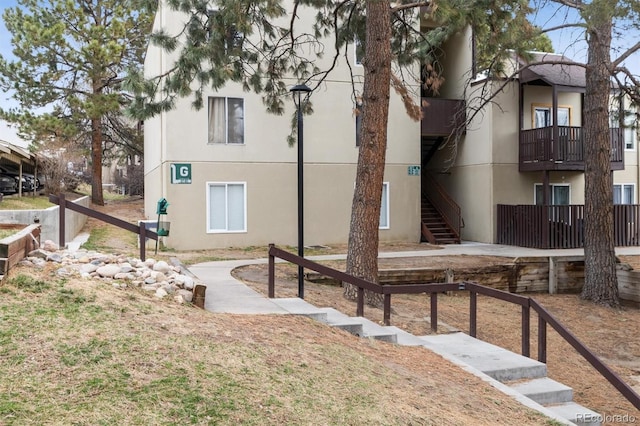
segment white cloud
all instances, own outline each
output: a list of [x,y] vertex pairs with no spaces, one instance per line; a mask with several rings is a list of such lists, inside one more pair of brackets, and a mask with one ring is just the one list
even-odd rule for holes
[[21,147],[27,148],[29,144],[27,141],[25,141],[18,136],[16,129],[10,126],[7,122],[0,120],[0,140],[2,140]]

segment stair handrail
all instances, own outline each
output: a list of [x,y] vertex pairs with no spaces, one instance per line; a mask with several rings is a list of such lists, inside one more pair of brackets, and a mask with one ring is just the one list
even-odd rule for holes
[[599,357],[590,350],[569,330],[545,308],[532,298],[529,298],[531,307],[535,310],[538,315],[539,320],[538,329],[538,360],[546,364],[546,324],[548,324],[589,363],[636,408],[640,410],[640,395],[609,367],[600,360]]
[[425,171],[422,174],[422,193],[432,204],[436,210],[440,213],[447,224],[454,233],[457,240],[460,240],[461,229],[463,226],[460,207],[450,196],[439,182],[429,173]]
[[430,315],[431,329],[436,333],[438,320],[437,309],[437,298],[439,293],[451,291],[470,291],[469,320],[469,335],[476,338],[477,318],[477,295],[480,294],[522,306],[522,348],[523,356],[529,357],[530,323],[530,308],[534,309],[538,315],[538,356],[540,362],[546,363],[546,324],[548,324],[587,361],[636,408],[640,410],[640,396],[635,391],[604,363],[550,313],[530,296],[524,296],[466,281],[447,283],[390,284],[383,285],[365,280],[298,256],[278,248],[273,244],[269,244],[268,259],[268,298],[275,298],[275,257],[279,258],[353,285],[357,286],[357,316],[364,316],[364,289],[384,295],[383,308],[383,324],[390,326],[391,294],[414,294],[429,293],[431,298],[430,307]]

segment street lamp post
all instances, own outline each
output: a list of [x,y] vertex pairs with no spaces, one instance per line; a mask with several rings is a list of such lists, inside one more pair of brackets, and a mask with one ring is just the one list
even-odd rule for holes
[[[297,109],[297,145],[298,149],[297,170],[297,197],[298,219],[298,257],[304,257],[304,226],[303,203],[303,166],[304,162],[303,155],[303,102],[311,89],[302,83],[291,88],[290,91],[293,95],[294,103]],[[298,265],[298,297],[304,300],[304,266]]]

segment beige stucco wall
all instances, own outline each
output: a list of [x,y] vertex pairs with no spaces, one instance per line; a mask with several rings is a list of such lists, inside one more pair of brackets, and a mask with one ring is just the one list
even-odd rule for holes
[[[192,184],[170,184],[167,188],[166,197],[170,203],[167,218],[171,223],[171,235],[164,240],[165,245],[177,249],[199,249],[219,247],[238,247],[274,243],[282,245],[297,245],[297,166],[293,163],[269,163],[251,164],[197,162],[192,164]],[[355,175],[355,165],[316,164],[305,164],[304,214],[305,220],[305,245],[343,243],[347,240]],[[419,177],[407,175],[406,165],[387,166],[384,180],[389,183],[390,205],[390,229],[379,230],[382,241],[419,241]],[[207,233],[206,226],[206,182],[246,182],[247,200],[247,231],[238,233]]]
[[[179,99],[174,110],[159,115],[145,122],[145,215],[154,220],[158,198],[165,197],[170,203],[167,218],[171,223],[170,236],[164,239],[164,245],[180,250],[269,244],[297,245],[297,146],[290,147],[287,143],[295,108],[289,95],[284,99],[285,113],[281,116],[268,114],[259,95],[243,91],[239,85],[231,83],[218,91],[205,93],[203,97],[214,96],[238,97],[244,99],[245,144],[239,145],[208,144],[208,107],[198,111],[191,108],[191,98]],[[311,96],[314,113],[304,117],[304,165],[305,245],[343,243],[347,241],[358,151],[356,143],[351,80],[344,62],[340,62],[329,80],[319,86]],[[408,118],[399,95],[391,93],[385,180],[389,184],[390,228],[379,230],[382,241],[420,241],[420,177],[408,175],[408,166],[420,164],[420,124]],[[230,233],[207,233],[206,225],[207,209],[206,202],[207,182],[246,182],[246,232]],[[171,184],[170,169],[172,163],[191,163],[192,180],[190,184]],[[147,57],[147,75],[166,67],[169,59],[156,51]],[[162,14],[155,23],[163,22],[175,30],[177,21]],[[418,86],[414,85],[411,89],[417,98]],[[310,19],[300,10],[304,21]],[[288,84],[292,86],[298,83],[291,79]],[[356,92],[363,87],[357,84]]]
[[[523,101],[523,129],[529,129],[533,128],[533,110],[534,106],[543,106],[552,107],[552,91],[551,87],[539,86],[531,86],[527,85],[524,90]],[[572,92],[558,92],[558,107],[568,107],[570,112],[570,126],[582,126],[582,97],[580,93]]]
[[[518,83],[514,81],[506,84],[501,92],[496,95],[491,106],[487,106],[468,127],[466,135],[459,145],[455,164],[444,174],[437,175],[439,181],[445,186],[456,202],[460,205],[465,226],[462,230],[462,240],[495,243],[497,204],[533,204],[535,199],[535,185],[543,182],[543,172],[519,172],[518,167],[518,136],[519,92]],[[551,184],[570,184],[571,204],[584,204],[584,175],[580,172],[550,172],[549,179]],[[550,103],[551,91],[543,88],[543,93],[536,93],[528,87],[525,91],[525,118],[525,124],[531,120],[531,103]],[[502,87],[503,81],[478,83],[470,87],[468,102],[471,107],[477,106],[473,97],[483,89],[483,84],[491,84],[495,88]],[[578,111],[580,96],[574,93],[560,94],[561,103],[569,104]],[[441,164],[444,158],[450,155],[445,149],[435,157],[434,165]],[[581,121],[573,115],[572,124]]]

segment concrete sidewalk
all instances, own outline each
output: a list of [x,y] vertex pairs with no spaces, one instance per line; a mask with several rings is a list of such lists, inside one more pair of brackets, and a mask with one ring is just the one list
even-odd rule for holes
[[[207,287],[205,299],[205,309],[217,313],[253,314],[285,314],[290,312],[236,279],[230,274],[235,267],[254,264],[266,264],[268,259],[248,259],[244,260],[206,262],[190,266],[189,270],[201,280]],[[487,256],[522,257],[576,256],[584,255],[584,249],[561,249],[547,250],[482,243],[464,242],[458,245],[446,245],[439,249],[433,249],[414,251],[392,252],[383,252],[379,254],[379,258],[417,257],[457,255],[483,255]],[[616,255],[640,255],[640,247],[622,247],[616,249]],[[309,256],[309,260],[337,260],[346,259],[346,253],[335,255]]]
[[[331,308],[318,308],[298,298],[268,299],[234,278],[230,273],[234,268],[245,265],[269,263],[267,259],[208,262],[193,265],[188,269],[206,285],[205,309],[217,313],[252,314],[285,314],[304,315],[331,326],[340,328],[360,337],[372,338],[402,345],[424,347],[437,353],[472,374],[477,376],[502,392],[513,397],[524,405],[536,410],[561,424],[573,425],[585,412],[595,419],[600,418],[599,414],[572,402],[573,392],[571,388],[547,378],[544,364],[470,337],[462,333],[424,336],[415,336],[395,327],[384,327],[361,317],[350,317]],[[452,245],[430,250],[380,253],[379,258],[461,255],[478,255],[501,256],[510,258],[521,257],[577,256],[584,255],[583,249],[557,250],[541,250],[488,244],[467,243],[459,245]],[[640,246],[615,250],[618,255],[640,255]],[[309,256],[310,260],[332,260],[345,259],[347,255]],[[507,382],[516,380],[515,385]]]

